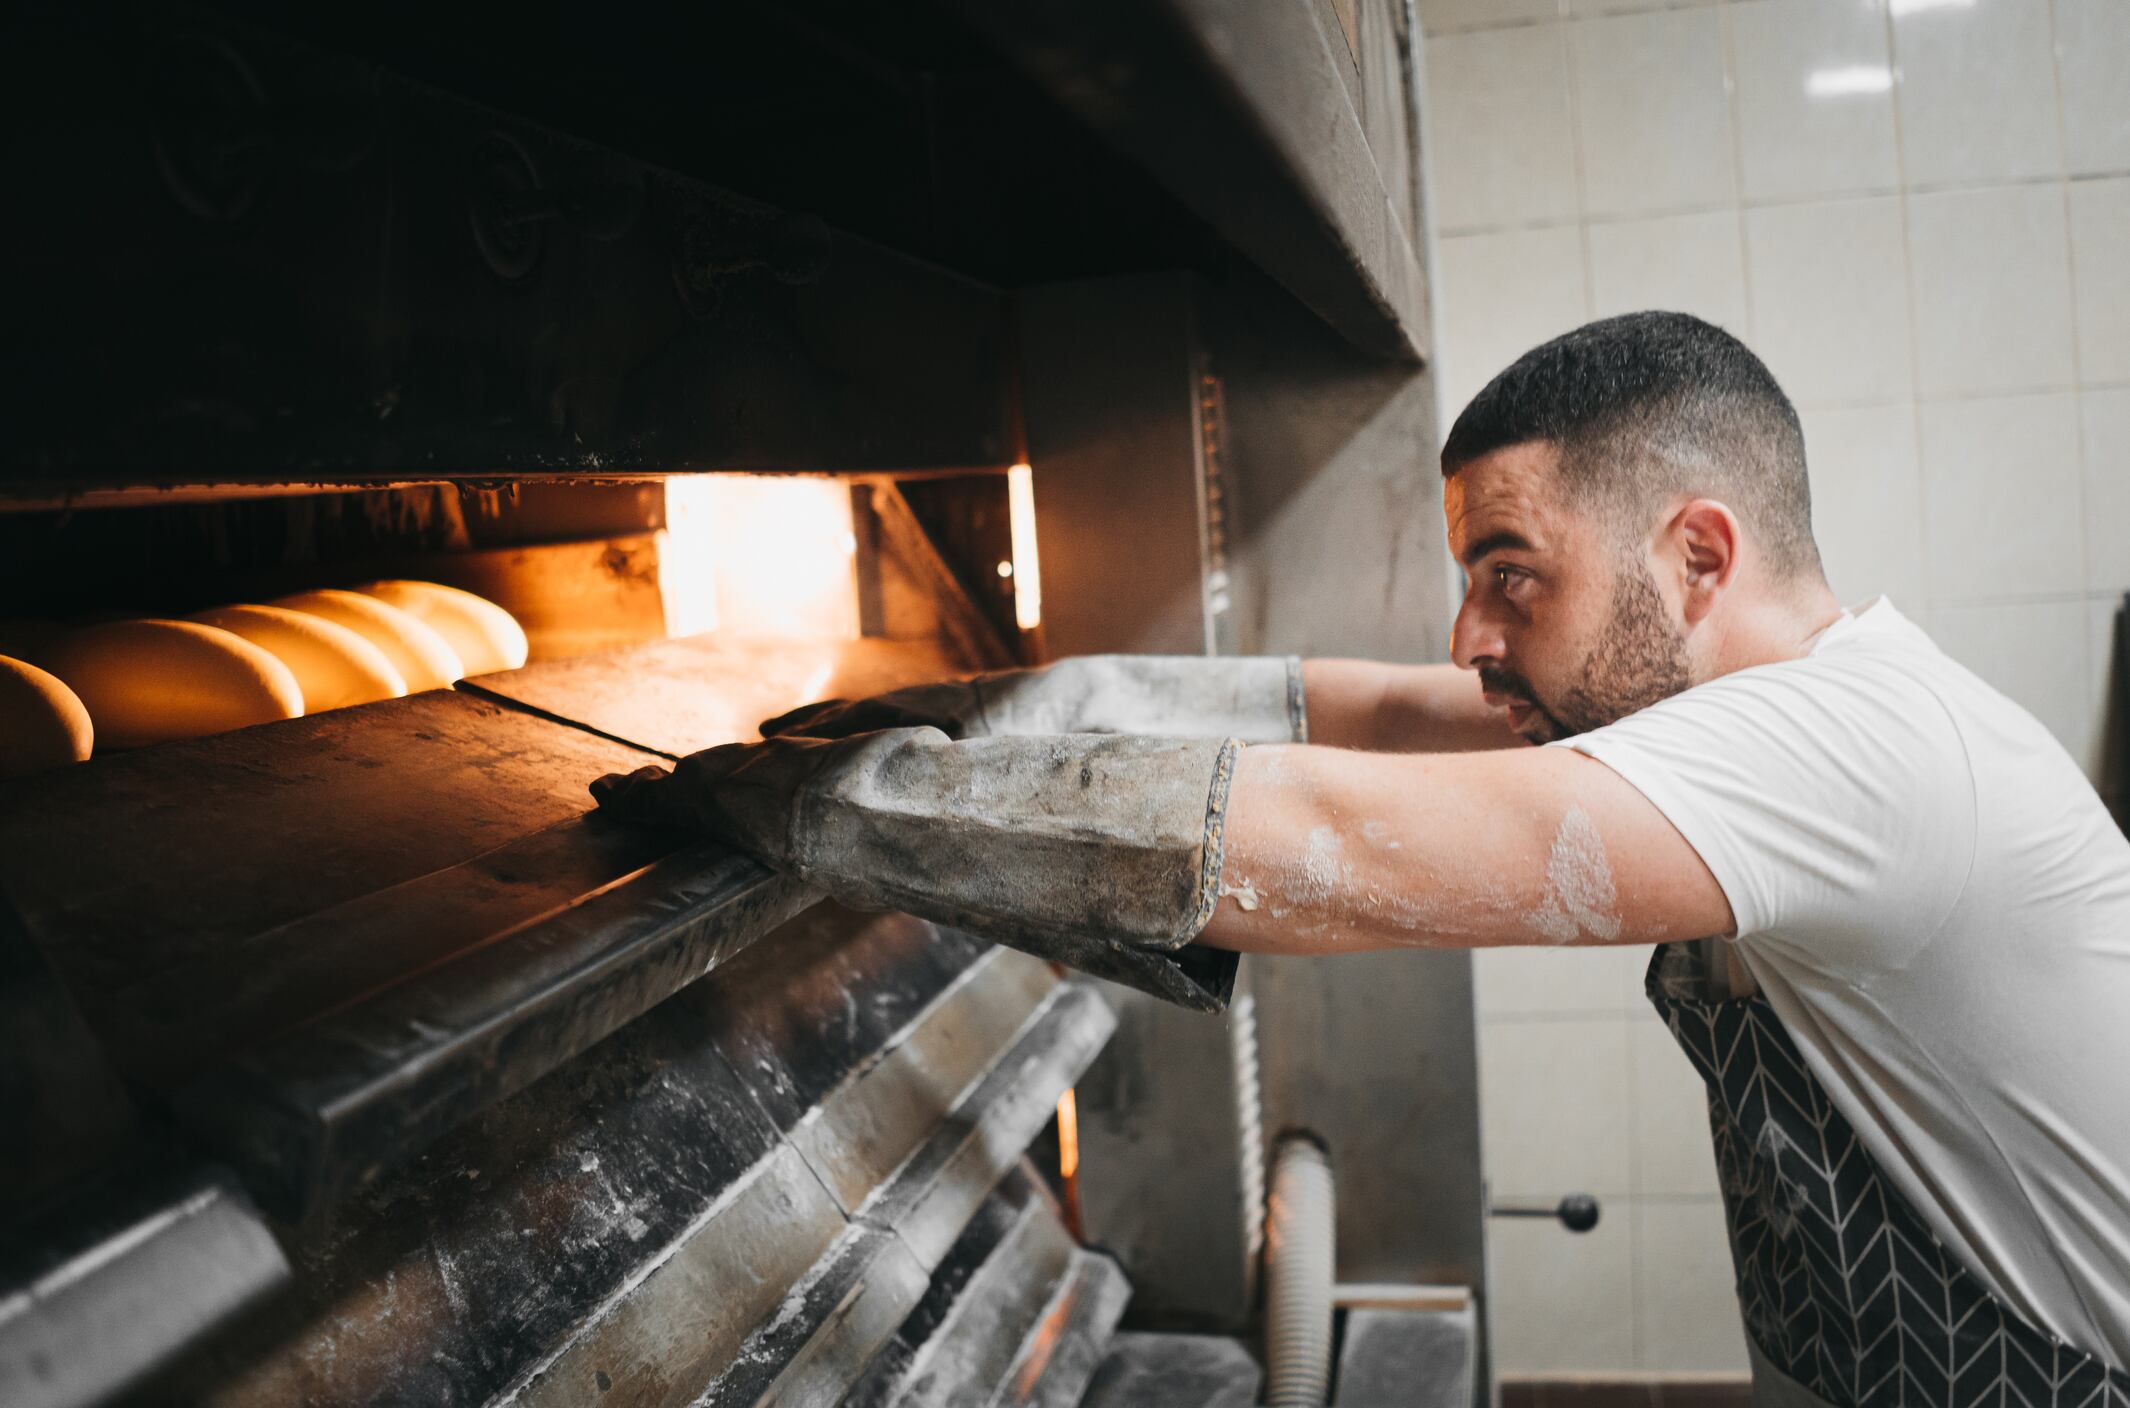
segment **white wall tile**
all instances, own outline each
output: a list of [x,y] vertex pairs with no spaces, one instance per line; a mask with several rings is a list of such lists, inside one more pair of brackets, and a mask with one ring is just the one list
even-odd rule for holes
[[1581,17],[1616,15],[1652,11],[1669,8],[1681,8],[1709,2],[1707,0],[1566,0],[1569,14]]
[[1895,5],[1895,57],[1900,77],[1898,91],[1907,180],[1916,185],[2023,178],[2055,174],[2061,171],[2049,0],[1976,0],[1968,5]]
[[1640,1322],[1641,1367],[1684,1373],[1744,1372],[1749,1365],[1722,1205],[1713,1201],[1674,1203],[1641,1201],[1634,1208],[1637,1249],[1637,1303]]
[[1634,1368],[1633,1220],[1618,1208],[1606,1207],[1598,1225],[1586,1234],[1570,1234],[1553,1221],[1534,1219],[1493,1219],[1490,1224],[1489,1291],[1494,1354],[1498,1371],[1517,1374],[1621,1372]]
[[2055,0],[2056,35],[2067,165],[2072,172],[2083,173],[2130,171],[2130,7],[2121,0]]
[[1922,497],[1914,408],[1905,402],[1882,406],[1802,411],[1813,508],[1814,533],[1831,588],[1845,605],[1856,605],[1880,593],[1889,596],[1904,611],[1921,608],[1929,600],[1923,550]]
[[1630,1015],[1649,1010],[1642,984],[1652,950],[1644,944],[1611,946],[1515,947],[1477,950],[1473,955],[1476,1011],[1483,1020],[1541,1015]]
[[1754,345],[1791,397],[1802,406],[1839,401],[1906,399],[1912,395],[1906,270],[1899,199],[1888,197],[1752,209],[1746,214]]
[[1913,269],[1919,389],[1924,396],[2001,392],[2069,385],[2074,375],[2069,258],[2061,187],[2050,184],[1919,195],[1909,202],[1910,250]]
[[1426,44],[1427,82],[1437,223],[1442,230],[1572,220],[1578,208],[1565,38],[1559,23],[1440,36]]
[[1736,192],[1727,89],[1718,14],[1713,8],[1625,16],[1579,23],[1572,28],[1587,213],[1599,216],[1629,216],[1733,200]]
[[1439,30],[1471,28],[1520,23],[1554,17],[1561,13],[1561,0],[1419,0],[1419,14],[1424,32],[1431,34]]
[[2083,392],[2080,398],[2084,463],[2082,519],[2085,531],[2086,586],[2089,591],[2114,593],[2130,591],[2130,388]]
[[2088,602],[2075,599],[2037,603],[1984,605],[1933,609],[1931,633],[1942,649],[2033,714],[2082,765],[2090,765],[2092,733],[2088,655]]
[[1455,349],[1441,361],[1444,433],[1468,399],[1518,356],[1538,343],[1587,321],[1587,306],[1579,231],[1572,227],[1443,238],[1438,248],[1440,315],[1445,349]]
[[[2071,245],[2080,377],[2085,382],[2130,381],[2130,178],[2072,183],[2069,187]],[[2130,91],[2123,98],[2130,106]],[[2130,3],[2122,11],[2130,16]]]
[[1631,1032],[1635,1115],[1635,1191],[1637,1195],[1715,1195],[1719,1191],[1705,1087],[1668,1028],[1651,1012],[1647,1019],[1633,1024]]
[[1890,63],[1883,6],[1854,0],[1756,0],[1730,7],[1743,195],[1749,200],[1794,199],[1889,190],[1899,185]]
[[[2085,755],[2080,761],[2096,786],[2104,786],[2105,753],[2110,731],[2117,729],[2114,684],[2116,669],[2117,614],[2121,608],[2121,598],[2111,595],[2086,602],[2088,633],[2087,666],[2089,685],[2088,727],[2090,731]],[[2119,740],[2117,746],[2126,746],[2130,740]]]
[[1482,1024],[1480,1042],[1483,1162],[1491,1188],[1502,1198],[1557,1198],[1570,1191],[1622,1196],[1631,1184],[1629,1141],[1631,1136],[1629,1018],[1623,1017]]
[[1738,211],[1724,211],[1595,224],[1589,228],[1593,308],[1596,317],[1649,309],[1689,312],[1743,336],[1747,328],[1742,236]]
[[1921,416],[1925,540],[1932,606],[2009,597],[2078,592],[2083,586],[2077,398],[2069,392],[1927,404]]

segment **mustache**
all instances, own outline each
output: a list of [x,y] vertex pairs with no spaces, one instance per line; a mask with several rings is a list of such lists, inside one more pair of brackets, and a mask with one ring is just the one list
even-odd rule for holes
[[1518,700],[1535,706],[1537,701],[1529,684],[1521,677],[1509,671],[1494,667],[1481,667],[1478,673],[1482,688],[1485,692]]

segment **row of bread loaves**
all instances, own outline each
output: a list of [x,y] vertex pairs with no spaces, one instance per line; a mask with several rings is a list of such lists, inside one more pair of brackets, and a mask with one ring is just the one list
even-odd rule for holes
[[528,657],[526,635],[509,613],[479,596],[439,584],[388,579],[349,591],[328,589],[299,593],[266,605],[221,606],[182,620],[144,619],[96,624],[37,642],[28,661],[0,654],[0,776],[16,776],[88,757],[93,745],[122,748],[217,732],[449,686],[461,677],[521,667]]

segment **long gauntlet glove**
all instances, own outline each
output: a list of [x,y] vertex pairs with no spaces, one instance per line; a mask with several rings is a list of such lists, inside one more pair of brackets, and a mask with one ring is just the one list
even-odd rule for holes
[[1249,742],[1305,742],[1308,733],[1300,659],[1293,657],[1217,657],[1137,655],[1097,655],[1069,658],[1042,668],[1001,671],[968,679],[908,687],[863,700],[835,700],[804,706],[761,724],[763,735],[840,738],[871,730],[915,726],[933,726],[953,737],[1103,733],[1182,737],[1234,737]]
[[1091,736],[991,737],[955,743],[933,728],[900,728],[834,741],[793,738],[715,748],[686,757],[671,774],[655,768],[600,779],[592,788],[601,805],[626,817],[707,833],[801,877],[853,908],[896,909],[951,925],[1200,1010],[1221,1011],[1233,987],[1235,955],[1186,947],[1210,918],[1218,892],[1226,798],[1239,740]]

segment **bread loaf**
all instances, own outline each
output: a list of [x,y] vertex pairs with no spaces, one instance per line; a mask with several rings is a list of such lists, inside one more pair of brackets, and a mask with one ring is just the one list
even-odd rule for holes
[[46,671],[12,657],[0,656],[0,778],[16,777],[69,763],[86,760],[92,752],[93,726],[88,710],[63,681]]
[[128,747],[213,733],[302,715],[303,695],[293,672],[271,653],[228,631],[194,622],[150,619],[117,622],[83,628],[56,641],[44,655],[49,670],[70,687],[89,712],[99,747]]
[[194,614],[188,619],[232,632],[267,650],[290,668],[303,692],[307,714],[406,695],[408,686],[383,651],[355,631],[324,617],[282,607],[235,604]]
[[437,583],[394,579],[361,584],[356,590],[407,611],[440,633],[456,651],[467,674],[478,675],[523,667],[528,657],[528,639],[515,618],[499,606],[475,594]]
[[323,589],[283,597],[271,604],[324,618],[351,629],[379,648],[401,675],[409,693],[447,687],[466,673],[453,648],[439,633],[410,614],[373,597],[345,590]]

